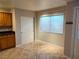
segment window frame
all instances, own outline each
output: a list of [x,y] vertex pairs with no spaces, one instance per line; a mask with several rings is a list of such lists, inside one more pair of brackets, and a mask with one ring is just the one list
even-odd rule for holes
[[[43,33],[64,34],[64,23],[65,23],[65,16],[64,13],[54,13],[54,14],[49,14],[49,15],[42,15],[42,16],[40,16],[40,18],[42,17],[50,17],[51,18],[52,16],[55,16],[55,15],[58,16],[58,15],[60,16],[60,15],[63,15],[64,16],[64,20],[63,20],[63,30],[62,33],[57,33],[57,32],[51,32],[51,30],[49,30],[49,32],[43,32],[43,31],[41,31],[41,29],[40,29],[40,21],[39,21],[39,32],[43,32]],[[50,24],[51,24],[51,19],[50,19]],[[49,28],[51,28],[51,25],[50,26]],[[40,19],[39,20],[40,20]]]

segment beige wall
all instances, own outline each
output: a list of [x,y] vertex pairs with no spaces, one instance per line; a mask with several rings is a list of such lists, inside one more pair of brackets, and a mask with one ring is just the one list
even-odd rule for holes
[[16,45],[21,45],[22,41],[21,40],[21,21],[20,23],[21,19],[20,21],[22,15],[23,16],[27,17],[32,16],[33,17],[34,15],[35,17],[34,12],[29,11],[20,9],[15,9],[15,14],[16,26],[16,31],[15,29],[16,37]]
[[11,11],[11,9],[9,8],[0,8],[0,12],[6,12],[10,13]]
[[[66,54],[69,58],[70,56],[70,52],[71,54],[70,50],[71,52],[71,45],[72,33],[72,24],[66,24],[65,27],[65,56]],[[73,4],[72,3],[68,3],[66,11],[66,22],[73,22],[72,18],[73,20],[73,14],[72,16],[73,12],[73,7],[72,9]]]
[[64,44],[64,35],[62,34],[48,33],[39,32],[39,37],[38,35],[39,40],[44,40],[42,41],[48,42],[52,44],[59,45],[57,46],[62,46],[63,48]]
[[16,29],[16,25],[15,14],[15,9],[13,9],[11,10],[12,14],[12,30],[15,31]]

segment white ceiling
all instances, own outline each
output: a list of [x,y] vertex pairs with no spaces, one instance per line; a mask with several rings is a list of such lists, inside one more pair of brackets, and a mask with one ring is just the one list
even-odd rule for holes
[[68,1],[71,1],[69,0],[0,0],[0,7],[7,8],[18,8],[30,10],[35,11],[43,10],[56,7],[62,6],[66,5]]

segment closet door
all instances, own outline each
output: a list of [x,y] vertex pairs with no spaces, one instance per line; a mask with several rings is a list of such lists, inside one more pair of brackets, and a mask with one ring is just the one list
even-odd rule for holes
[[34,36],[33,33],[34,35],[33,28],[33,17],[28,17],[22,16],[21,19],[21,36],[22,44],[26,44],[34,41]]

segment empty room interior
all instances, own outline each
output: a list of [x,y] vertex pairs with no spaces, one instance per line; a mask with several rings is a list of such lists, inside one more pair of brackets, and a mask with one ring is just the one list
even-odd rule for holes
[[0,0],[0,59],[79,59],[79,27],[78,29],[79,21],[79,1],[77,0]]

